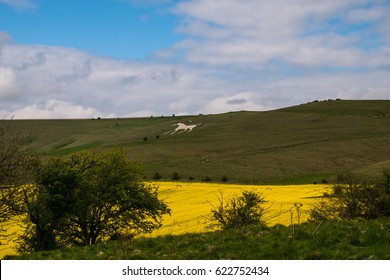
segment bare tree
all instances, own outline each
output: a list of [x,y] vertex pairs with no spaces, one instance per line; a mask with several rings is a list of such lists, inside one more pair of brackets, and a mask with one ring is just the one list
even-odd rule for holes
[[32,182],[32,174],[33,160],[35,157],[31,150],[26,143],[26,139],[29,135],[25,135],[16,129],[12,120],[0,120],[0,233],[2,242],[2,246],[10,237],[7,232],[12,225],[8,222],[14,217],[20,213],[18,210],[21,205],[17,198],[23,188]]
[[0,189],[6,189],[11,188],[31,182],[31,172],[29,172],[32,158],[33,158],[33,154],[30,148],[25,144],[28,136],[22,135],[24,134],[12,126],[14,121],[10,120],[1,120],[0,123]]

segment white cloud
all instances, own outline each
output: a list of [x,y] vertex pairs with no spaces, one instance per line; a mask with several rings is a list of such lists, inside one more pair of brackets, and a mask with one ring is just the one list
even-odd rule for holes
[[353,9],[346,14],[345,19],[347,21],[351,23],[371,22],[375,22],[379,20],[381,20],[388,16],[390,8],[387,6],[381,6],[377,7],[370,7]]
[[388,79],[386,78],[389,74],[388,71],[382,70],[384,71],[374,71],[370,73],[320,73],[310,74],[303,76],[283,79],[269,85],[268,90],[275,92],[281,92],[286,96],[295,96],[299,98],[295,100],[295,103],[310,101],[317,99],[321,100],[331,98],[354,99],[390,99],[390,85]]
[[390,88],[388,87],[377,87],[371,88],[353,87],[355,88],[350,88],[341,93],[340,96],[341,98],[350,99],[389,99],[390,95]]
[[[7,32],[0,32],[0,113],[20,118],[42,118],[114,116],[140,116],[207,113],[216,113],[241,110],[265,110],[297,104],[317,99],[340,98],[389,98],[390,80],[390,20],[380,1],[352,0],[339,1],[283,0],[268,1],[256,0],[188,0],[178,2],[173,12],[182,20],[177,29],[185,38],[170,48],[155,51],[146,61],[120,60],[100,57],[74,49],[50,46],[15,44]],[[159,0],[150,0],[147,4],[158,4]]]
[[10,96],[16,84],[16,79],[14,71],[10,68],[1,68],[0,66],[0,101],[2,97]]
[[[287,0],[265,1],[218,0],[214,1],[199,0],[180,2],[174,11],[183,18],[183,23],[177,31],[194,37],[190,45],[181,48],[187,50],[186,55],[188,60],[194,63],[198,63],[214,65],[224,65],[251,64],[262,66],[275,59],[280,59],[298,66],[321,66],[330,64],[334,66],[348,67],[357,66],[373,66],[369,62],[376,61],[376,66],[388,65],[388,60],[381,50],[374,54],[367,52],[362,48],[360,43],[367,38],[366,31],[355,29],[348,25],[371,21],[380,21],[388,14],[388,6],[378,6],[370,8],[360,8],[369,1],[350,0],[342,1],[335,0],[327,1],[317,1],[305,0],[291,1]],[[378,26],[372,28],[371,32],[378,30]]]
[[[294,36],[302,31],[302,28],[307,25],[309,19],[315,19],[318,21],[331,15],[334,16],[341,9],[348,5],[355,0],[336,1],[338,0],[322,1],[298,0],[294,1],[284,0],[265,1],[263,0],[250,0],[245,2],[238,0],[200,0],[196,1],[184,1],[179,3],[174,11],[185,18],[185,24],[181,27],[183,32],[188,32],[192,35],[206,36],[208,29],[218,28],[223,29],[232,37],[243,37],[283,38]],[[195,28],[202,25],[203,29]]]
[[[93,56],[76,50],[58,47],[19,45],[6,45],[1,49],[0,56],[1,77],[0,88],[0,111],[5,111],[18,117],[23,113],[23,118],[27,115],[34,117],[54,116],[53,103],[48,104],[45,100],[59,100],[73,104],[77,104],[85,108],[92,108],[103,116],[113,115],[118,116],[132,116],[146,112],[149,115],[170,114],[187,111],[192,112],[204,102],[206,95],[220,93],[224,88],[215,89],[218,84],[218,79],[210,77],[197,70],[182,65],[162,63],[153,63],[118,60]],[[81,116],[77,110],[68,110],[63,113],[70,117]],[[193,96],[192,102],[179,102]]]
[[231,96],[225,96],[214,99],[209,102],[205,107],[200,110],[200,112],[205,113],[219,113],[237,111],[245,110],[248,111],[259,111],[269,109],[262,104],[262,98],[261,94],[252,92],[244,92]]
[[14,118],[21,119],[56,119],[69,118],[70,115],[73,118],[84,118],[97,117],[101,115],[94,109],[89,107],[85,107],[78,105],[71,104],[71,103],[59,100],[48,100],[45,102],[40,104],[36,104],[28,105],[24,107],[13,112]]

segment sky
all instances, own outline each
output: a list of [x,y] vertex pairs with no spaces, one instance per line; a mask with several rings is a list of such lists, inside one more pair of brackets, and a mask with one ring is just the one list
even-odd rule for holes
[[390,0],[184,0],[0,0],[0,118],[31,119],[113,117],[133,117],[194,114],[211,114],[242,110],[261,111],[296,105],[317,100],[340,99],[390,99]]

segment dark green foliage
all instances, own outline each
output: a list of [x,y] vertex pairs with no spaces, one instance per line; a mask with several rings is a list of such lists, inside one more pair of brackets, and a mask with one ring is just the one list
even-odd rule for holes
[[204,176],[206,177],[202,178],[202,181],[205,182],[210,182],[212,180],[210,176]]
[[209,228],[222,228],[220,229],[239,228],[248,225],[265,225],[265,221],[262,220],[265,210],[262,206],[266,201],[261,194],[256,193],[252,191],[243,191],[241,197],[234,197],[230,199],[227,203],[224,202],[223,193],[220,193],[219,204],[217,207],[213,206],[211,210],[212,214],[209,218],[210,222]]
[[140,173],[139,169],[133,162],[129,161],[121,150],[116,150],[104,154],[92,153],[83,153],[73,154],[67,159],[56,158],[42,164],[36,176],[36,185],[29,188],[29,194],[24,197],[26,208],[28,230],[23,237],[21,249],[29,251],[51,250],[57,247],[70,246],[82,246],[94,244],[122,234],[135,234],[141,232],[149,232],[161,225],[161,216],[170,212],[166,204],[158,199],[156,188],[138,181],[137,177]]
[[179,180],[181,178],[178,172],[176,172],[176,171],[172,173],[171,179],[177,181],[175,180]]
[[155,180],[158,180],[162,178],[162,176],[159,172],[155,172],[155,173],[152,178]]
[[390,171],[384,169],[382,178],[375,181],[370,180],[361,175],[350,173],[340,176],[339,175],[338,181],[332,188],[330,192],[323,198],[321,202],[317,203],[311,212],[311,218],[315,220],[332,219],[354,219],[360,217],[368,219],[373,219],[384,216],[390,216]]
[[378,195],[379,199],[375,200],[374,202],[374,206],[377,210],[380,215],[389,217],[390,215],[390,169],[387,169],[383,170],[383,175],[380,180],[376,183]]

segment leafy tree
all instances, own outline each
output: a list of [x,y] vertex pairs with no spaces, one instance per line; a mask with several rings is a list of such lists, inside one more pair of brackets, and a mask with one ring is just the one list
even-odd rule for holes
[[141,169],[128,160],[122,150],[115,150],[107,153],[81,153],[73,154],[67,159],[57,158],[41,164],[36,176],[36,185],[30,189],[30,195],[25,195],[25,199],[29,228],[23,239],[22,251],[31,251],[48,250],[63,246],[78,246],[89,245],[112,238],[120,234],[134,234],[142,232],[149,232],[161,225],[161,216],[170,213],[168,206],[158,198],[156,187],[146,185],[137,179]]
[[226,204],[224,201],[222,191],[219,200],[219,205],[216,207],[213,206],[211,210],[212,213],[209,219],[210,223],[209,228],[219,228],[223,229],[234,228],[238,228],[247,225],[265,225],[263,218],[266,210],[262,206],[266,201],[262,195],[251,191],[243,191],[241,196],[231,198]]
[[41,163],[35,176],[35,184],[23,188],[20,197],[16,197],[15,200],[22,201],[21,207],[19,209],[19,214],[26,214],[26,220],[27,228],[26,232],[22,237],[21,251],[32,251],[51,250],[57,248],[58,238],[56,238],[62,227],[66,225],[66,219],[74,209],[74,205],[76,201],[76,191],[82,184],[81,180],[83,171],[81,165],[76,166],[73,162],[60,159],[54,159],[47,163]]

